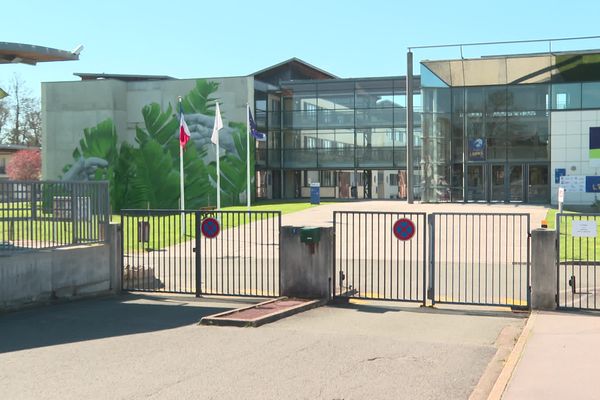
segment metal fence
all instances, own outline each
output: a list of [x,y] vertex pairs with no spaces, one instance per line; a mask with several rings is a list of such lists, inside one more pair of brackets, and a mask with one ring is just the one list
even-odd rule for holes
[[596,310],[600,309],[600,298],[598,298],[598,288],[600,288],[600,272],[598,268],[600,264],[600,255],[597,238],[598,230],[597,226],[600,219],[600,214],[556,214],[556,227],[558,236],[557,261],[557,307],[562,308]]
[[122,290],[180,293],[243,296],[274,297],[279,295],[279,233],[281,225],[281,213],[276,211],[190,211],[168,210],[123,210],[121,216],[123,231],[123,281]]
[[[334,232],[335,236],[333,276],[334,296],[341,297],[419,302],[425,302],[426,248],[426,213],[378,212],[348,212],[334,211]],[[401,219],[407,219],[413,222],[413,237],[409,240],[398,239],[394,234],[394,225]]]
[[17,251],[55,248],[81,244],[105,242],[107,226],[110,221],[108,186],[108,182],[73,182],[51,181],[1,181],[0,186],[0,252],[7,254]]
[[433,303],[444,303],[509,306],[516,308],[525,308],[529,306],[530,225],[530,214],[435,213],[428,216],[430,237],[429,250],[429,297]]

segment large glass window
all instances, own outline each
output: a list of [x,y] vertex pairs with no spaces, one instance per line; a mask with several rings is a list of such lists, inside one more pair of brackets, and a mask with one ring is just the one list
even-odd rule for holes
[[588,82],[582,84],[582,108],[600,108],[600,82]]
[[581,109],[581,83],[576,83],[574,84],[556,84],[552,85],[552,109],[558,110],[569,109]]

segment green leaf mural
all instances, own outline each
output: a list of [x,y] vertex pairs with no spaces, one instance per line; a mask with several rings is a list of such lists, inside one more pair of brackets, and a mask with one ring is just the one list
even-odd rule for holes
[[179,173],[173,169],[172,160],[170,156],[157,141],[151,140],[145,143],[142,147],[135,152],[133,160],[135,164],[136,172],[131,182],[131,190],[128,207],[137,208],[157,208],[161,209],[178,208],[179,190]]
[[[77,149],[73,153],[74,161],[80,158],[98,157],[108,161],[110,167],[100,169],[96,172],[95,179],[108,179],[110,183],[111,206],[114,212],[124,208],[179,208],[179,117],[171,104],[163,111],[158,103],[152,103],[143,107],[141,111],[145,125],[136,127],[135,138],[135,145],[124,142],[118,146],[118,135],[111,119],[100,122],[97,126],[86,129]],[[205,161],[207,154],[205,147],[199,148],[192,143],[188,143],[184,152],[184,165],[186,208],[193,209],[216,204],[216,170],[214,161],[207,165]],[[235,148],[222,155],[220,160],[221,172],[222,205],[234,205],[239,204],[240,195],[246,191],[246,124],[229,122],[229,126]],[[194,88],[186,95],[182,97],[182,106],[186,114],[201,114],[205,116],[214,116],[216,99],[211,96],[220,88],[218,83],[198,79]],[[254,152],[251,152],[251,165],[254,165]]]

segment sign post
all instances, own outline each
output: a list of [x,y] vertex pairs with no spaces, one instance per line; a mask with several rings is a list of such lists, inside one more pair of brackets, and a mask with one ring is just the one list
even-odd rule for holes
[[558,187],[558,209],[559,213],[561,213],[563,212],[563,208],[565,189],[562,187]]

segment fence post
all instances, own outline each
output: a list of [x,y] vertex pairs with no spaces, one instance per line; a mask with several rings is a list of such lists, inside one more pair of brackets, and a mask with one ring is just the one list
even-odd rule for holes
[[110,290],[117,294],[121,293],[122,285],[122,276],[123,254],[122,250],[123,242],[122,238],[123,232],[121,223],[110,223],[110,224],[107,230],[108,234],[107,235],[110,251]]
[[429,214],[427,217],[428,222],[429,242],[429,281],[427,293],[424,302],[425,303],[428,297],[431,301],[432,307],[435,303],[435,241],[435,214]]
[[535,309],[552,310],[556,308],[556,297],[558,293],[557,280],[557,270],[556,263],[558,259],[557,250],[556,231],[554,230],[539,228],[541,229],[534,229],[531,233],[531,275],[531,307]]
[[196,210],[195,215],[195,227],[194,231],[195,241],[195,249],[194,247],[195,257],[195,296],[200,297],[202,293],[201,286],[202,281],[201,272],[201,237],[200,228],[202,221],[202,212]]

